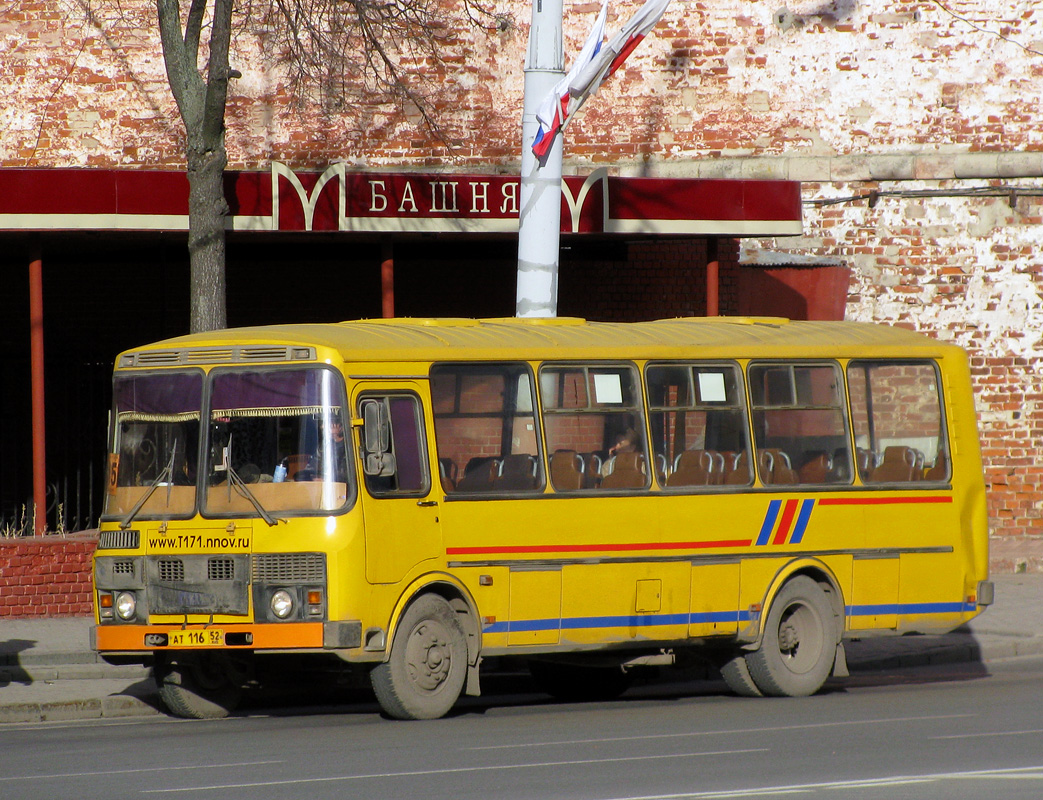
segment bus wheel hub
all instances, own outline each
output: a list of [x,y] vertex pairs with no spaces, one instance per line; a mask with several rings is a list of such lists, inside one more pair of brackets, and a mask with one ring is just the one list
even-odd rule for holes
[[412,679],[419,687],[429,691],[436,689],[445,681],[450,669],[450,658],[446,638],[440,635],[433,625],[427,623],[416,630],[411,640],[410,656],[407,661]]
[[786,624],[779,630],[779,644],[781,650],[789,652],[796,650],[800,641],[799,633],[794,625],[790,624]]

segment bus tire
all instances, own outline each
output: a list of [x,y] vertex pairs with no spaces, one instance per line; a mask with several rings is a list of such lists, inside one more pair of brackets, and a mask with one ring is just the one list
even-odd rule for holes
[[633,683],[632,673],[626,672],[619,666],[590,666],[550,661],[534,660],[529,662],[530,673],[537,688],[557,699],[567,702],[583,702],[612,700],[623,694]]
[[196,719],[213,719],[227,717],[238,705],[242,696],[242,682],[237,679],[238,671],[231,668],[230,664],[218,654],[202,653],[190,655],[174,654],[156,660],[155,677],[161,699],[174,716]]
[[762,697],[763,693],[753,679],[744,652],[739,651],[723,663],[720,669],[721,675],[729,689],[737,695],[744,697]]
[[798,697],[812,695],[820,689],[831,672],[836,652],[838,636],[831,603],[818,583],[806,576],[798,576],[786,583],[776,596],[769,610],[761,647],[745,656],[753,682],[765,695]]
[[391,717],[404,720],[435,719],[444,716],[456,702],[463,688],[468,666],[466,636],[457,614],[443,598],[431,593],[419,597],[407,608],[400,621],[393,639],[389,660],[374,667],[370,674],[372,687],[383,710]]

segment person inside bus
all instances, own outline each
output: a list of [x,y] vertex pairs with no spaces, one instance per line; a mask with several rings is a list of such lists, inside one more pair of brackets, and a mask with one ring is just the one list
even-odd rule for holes
[[325,473],[322,467],[327,457],[331,459],[333,467],[332,472],[334,481],[347,482],[347,454],[343,422],[339,416],[335,416],[330,419],[329,426],[329,434],[326,438],[333,452],[327,453],[324,446],[320,442],[316,456],[290,456],[288,460],[292,462],[300,458],[301,462],[295,466],[291,462],[287,478],[294,481],[307,481],[322,480]]
[[330,425],[330,437],[334,467],[333,472],[335,482],[347,482],[347,458],[344,427],[340,416],[331,418]]
[[640,448],[640,440],[636,430],[632,428],[628,428],[625,433],[616,435],[615,443],[608,449],[608,456],[602,465],[601,473],[602,477],[606,477],[614,471],[616,459],[619,454],[626,453],[638,452]]

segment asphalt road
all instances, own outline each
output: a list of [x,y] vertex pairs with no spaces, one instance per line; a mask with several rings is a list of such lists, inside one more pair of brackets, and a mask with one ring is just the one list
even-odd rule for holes
[[746,699],[728,695],[721,683],[657,684],[634,689],[618,701],[580,705],[557,704],[541,695],[503,695],[467,702],[450,718],[428,722],[396,722],[381,718],[376,705],[364,699],[356,706],[258,709],[228,720],[197,722],[164,717],[4,726],[0,731],[0,796],[7,798],[88,799],[161,798],[310,798],[471,798],[515,800],[614,800],[748,797],[877,798],[1040,798],[1043,793],[1043,658],[1025,658],[984,666],[973,664],[857,676],[806,699]]

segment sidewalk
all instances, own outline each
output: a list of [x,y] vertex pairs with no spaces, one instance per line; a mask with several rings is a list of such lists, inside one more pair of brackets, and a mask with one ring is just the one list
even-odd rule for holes
[[[0,620],[0,723],[28,722],[152,715],[164,713],[149,670],[139,666],[112,666],[100,661],[89,647],[90,618]],[[1043,654],[1043,575],[1036,573],[994,575],[997,602],[965,628],[945,635],[881,637],[845,643],[849,669],[853,674],[946,663],[977,662],[985,664],[1002,659]]]

